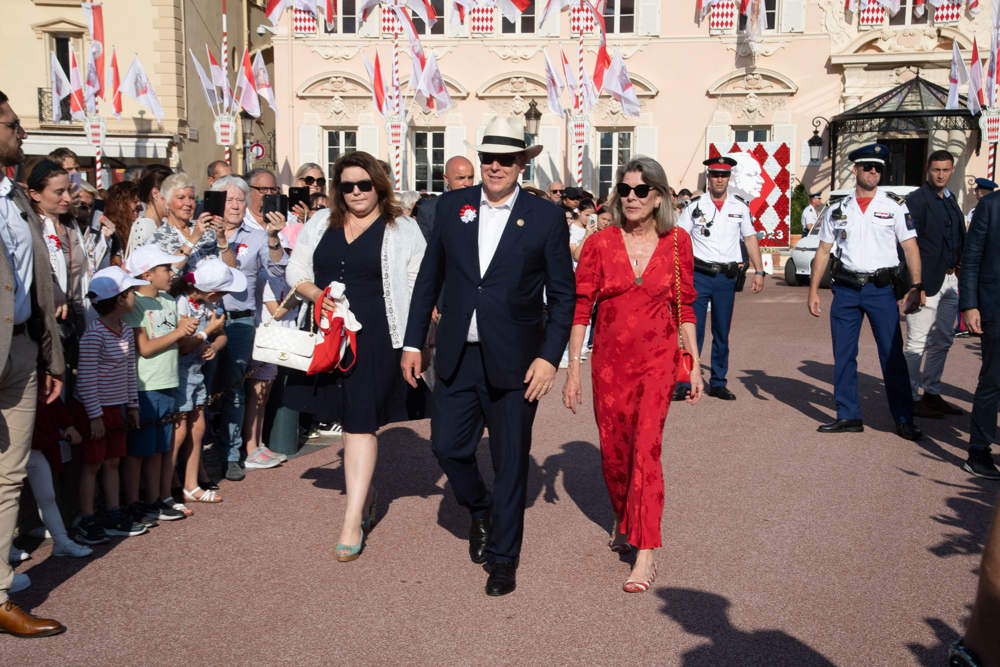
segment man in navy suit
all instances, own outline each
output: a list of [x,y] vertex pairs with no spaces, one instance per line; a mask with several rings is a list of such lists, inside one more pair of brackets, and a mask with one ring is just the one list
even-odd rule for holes
[[[498,117],[488,124],[481,145],[475,147],[481,164],[481,185],[447,193],[438,200],[432,237],[427,247],[413,291],[401,364],[405,379],[414,387],[421,372],[421,352],[434,306],[442,294],[443,313],[436,332],[436,363],[435,408],[432,423],[432,447],[459,500],[472,513],[469,550],[473,563],[490,563],[490,573],[486,586],[486,595],[497,596],[513,592],[521,544],[532,425],[539,399],[552,388],[557,366],[570,335],[575,287],[567,224],[562,210],[550,202],[522,191],[517,183],[526,163],[543,149],[539,146],[526,147],[521,129]],[[495,480],[492,494],[483,483],[474,455],[485,423],[488,427]]]
[[997,412],[1000,405],[1000,265],[995,258],[1000,257],[1000,193],[995,192],[981,199],[976,207],[971,224],[966,234],[959,280],[959,308],[963,312],[966,325],[971,333],[982,335],[982,365],[972,407],[969,454],[963,469],[977,476],[989,479],[1000,479],[1000,474],[990,455],[990,447],[997,439]]

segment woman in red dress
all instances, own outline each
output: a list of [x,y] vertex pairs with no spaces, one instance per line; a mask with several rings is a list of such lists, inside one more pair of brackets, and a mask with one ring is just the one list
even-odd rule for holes
[[[582,400],[579,353],[595,300],[599,303],[592,359],[594,409],[600,436],[603,473],[616,519],[609,547],[618,554],[637,548],[635,564],[623,587],[626,592],[647,591],[655,578],[654,549],[661,546],[660,529],[664,498],[664,485],[660,458],[663,430],[675,382],[675,366],[679,358],[677,305],[680,301],[681,332],[686,350],[696,350],[692,248],[689,235],[674,224],[676,218],[663,168],[651,158],[634,158],[623,168],[608,205],[614,217],[614,225],[592,235],[584,245],[576,274],[576,309],[570,341],[570,365],[563,394],[564,404],[574,412]],[[688,403],[696,403],[704,391],[698,359],[694,359]]]

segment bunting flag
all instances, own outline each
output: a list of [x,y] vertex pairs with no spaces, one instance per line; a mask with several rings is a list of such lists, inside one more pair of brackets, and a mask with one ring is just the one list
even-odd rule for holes
[[265,9],[266,14],[272,25],[278,25],[282,16],[289,5],[289,0],[268,0]]
[[71,90],[70,97],[70,108],[72,119],[84,119],[84,115],[85,105],[83,87],[80,71],[76,59],[75,51],[70,49],[70,61],[69,78]]
[[539,27],[540,26],[544,25],[548,17],[554,13],[557,17],[560,12],[570,8],[574,4],[576,0],[547,0],[541,16],[538,22]]
[[219,101],[215,85],[205,72],[192,50],[188,49],[194,64],[196,73],[199,79],[206,97],[207,103],[215,115],[219,115]]
[[607,50],[607,42],[605,21],[602,12],[598,11],[597,7],[588,0],[581,0],[583,4],[587,6],[595,16],[596,21],[600,34],[600,41],[597,53],[593,78],[594,85],[599,93],[602,90],[605,74],[612,62]]
[[984,74],[982,62],[979,56],[977,43],[975,35],[973,39],[972,59],[968,82],[968,92],[966,105],[971,114],[975,115],[981,112],[984,104],[983,92]]
[[958,89],[959,85],[968,81],[968,73],[960,52],[958,45],[957,40],[953,40],[953,57],[949,77],[949,93],[945,109],[958,109],[959,101],[959,94]]
[[638,117],[640,109],[640,104],[635,90],[627,71],[620,48],[617,50],[609,68],[605,79],[604,88],[611,96],[621,104],[625,116]]
[[145,105],[160,122],[164,116],[164,112],[162,106],[151,85],[137,56],[133,60],[120,86],[121,92],[131,97],[140,103]]
[[547,52],[542,51],[545,59],[546,75],[547,99],[549,109],[557,115],[562,116],[564,112],[561,102],[560,97],[565,85],[559,77],[548,56]]
[[453,106],[453,102],[447,90],[445,82],[433,53],[428,54],[419,84],[415,90],[415,101],[426,110],[436,107],[439,114],[443,113]]
[[111,99],[112,115],[117,119],[121,119],[122,107],[121,90],[118,63],[115,49],[112,49],[111,66],[110,70],[111,76]]
[[[94,63],[97,76],[97,85],[96,96],[104,100],[105,68],[104,27],[103,22],[103,11],[102,4],[98,2],[82,2],[82,9],[86,15],[91,42],[90,51],[91,57]],[[89,64],[88,66],[88,80],[89,78]]]
[[258,95],[263,98],[274,112],[277,115],[276,101],[263,58],[259,50],[254,56],[252,72]]
[[237,81],[236,88],[239,92],[237,98],[242,109],[255,118],[260,117],[260,108],[256,83],[254,78],[253,69],[249,56],[248,50],[246,46],[237,75]]
[[531,5],[532,0],[497,0],[500,7],[503,18],[508,21],[516,24],[520,18],[522,13]]
[[51,73],[51,89],[52,117],[54,122],[58,122],[62,120],[61,111],[61,101],[72,93],[72,88],[70,82],[56,56],[55,52],[52,52],[50,65]]
[[421,79],[426,60],[423,48],[409,12],[398,5],[393,5],[392,9],[408,40],[412,62],[411,87],[416,87]]
[[406,6],[418,15],[424,22],[428,29],[432,28],[438,19],[436,12],[430,0],[405,0]]
[[96,115],[97,111],[96,99],[100,91],[101,83],[97,71],[97,65],[93,56],[93,50],[88,54],[87,61],[87,69],[86,78],[84,84],[84,95],[85,107],[88,114],[92,115]]
[[207,44],[206,45],[206,51],[208,56],[211,78],[215,86],[222,91],[222,101],[221,112],[228,112],[232,109],[233,103],[233,97],[225,71],[217,62]]
[[376,50],[374,68],[363,52],[361,54],[362,60],[368,74],[374,104],[378,112],[384,117],[386,116],[386,91],[379,60],[378,52]]
[[466,16],[475,8],[475,0],[453,0],[450,22],[464,25]]

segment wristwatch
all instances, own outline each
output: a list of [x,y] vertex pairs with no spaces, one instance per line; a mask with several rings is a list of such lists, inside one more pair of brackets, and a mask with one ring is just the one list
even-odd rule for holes
[[269,242],[268,247],[271,249],[278,249],[282,247],[280,241],[272,245]]
[[763,271],[755,271],[754,274],[756,276],[764,276],[767,274]]
[[918,291],[922,291],[924,290],[924,286],[922,282],[919,282],[911,284],[910,289],[917,289]]

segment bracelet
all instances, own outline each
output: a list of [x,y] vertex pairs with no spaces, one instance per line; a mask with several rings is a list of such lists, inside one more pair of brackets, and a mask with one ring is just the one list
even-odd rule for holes
[[190,241],[186,239],[183,242],[186,247],[193,249],[195,248],[195,245]]
[[274,249],[278,249],[282,247],[280,241],[279,242],[272,245],[273,244],[268,244],[268,247],[273,250]]
[[909,289],[911,290],[916,289],[919,291],[923,291],[924,290],[924,286],[922,282],[912,283]]
[[755,271],[754,274],[756,276],[765,276],[766,274],[766,272],[762,271]]
[[199,331],[194,335],[199,337],[205,342],[207,342],[207,334],[203,331]]

